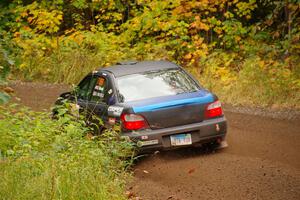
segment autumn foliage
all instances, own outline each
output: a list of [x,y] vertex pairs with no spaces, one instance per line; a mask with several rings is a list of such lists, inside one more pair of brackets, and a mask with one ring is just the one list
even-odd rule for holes
[[55,0],[51,1],[43,0],[5,0],[0,3],[0,30],[1,48],[7,52],[14,64],[10,66],[11,72],[19,78],[33,80],[44,80],[56,82],[74,83],[82,78],[84,74],[100,66],[106,66],[122,60],[167,59],[178,63],[185,67],[198,77],[202,85],[211,89],[220,95],[225,101],[233,103],[291,106],[299,107],[300,97],[300,16],[300,4],[298,0],[275,1],[267,0],[151,0]]

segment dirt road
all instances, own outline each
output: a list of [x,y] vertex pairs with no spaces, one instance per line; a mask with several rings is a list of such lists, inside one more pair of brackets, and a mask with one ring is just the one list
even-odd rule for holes
[[[290,121],[235,113],[229,111],[225,112],[229,125],[228,135],[227,140],[229,144],[229,148],[208,154],[205,150],[195,148],[158,153],[139,160],[134,168],[134,178],[128,187],[131,192],[142,199],[155,199],[162,200],[171,199],[186,200],[225,199],[231,200],[240,199],[265,199],[300,200],[300,124],[299,120],[294,120]],[[59,93],[67,90],[67,87],[59,85],[23,83],[17,83],[12,85],[16,94],[22,104],[32,107],[37,110],[49,108]]]

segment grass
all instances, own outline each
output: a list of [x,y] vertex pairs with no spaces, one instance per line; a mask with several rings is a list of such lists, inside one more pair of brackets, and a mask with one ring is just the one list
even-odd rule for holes
[[133,152],[132,145],[123,139],[114,131],[108,132],[102,136],[94,137],[88,137],[84,136],[91,130],[85,127],[84,122],[70,115],[65,114],[57,120],[52,120],[47,113],[39,112],[33,112],[27,109],[14,106],[8,108],[0,107],[1,114],[0,127],[1,130],[0,135],[0,193],[1,199],[125,199],[124,192],[125,183],[130,176],[126,169],[131,163],[130,159],[123,159],[130,157]]

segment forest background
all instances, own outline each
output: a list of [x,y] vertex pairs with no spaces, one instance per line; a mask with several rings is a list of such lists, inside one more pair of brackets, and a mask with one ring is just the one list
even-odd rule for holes
[[[0,49],[1,75],[2,83],[8,79],[19,79],[29,81],[43,81],[59,83],[76,84],[86,74],[96,68],[110,65],[123,60],[158,60],[163,59],[173,61],[183,66],[196,76],[204,87],[213,91],[225,102],[233,104],[255,105],[279,108],[300,108],[300,0],[294,0],[191,0],[51,0],[0,0]],[[1,98],[6,98],[2,91]]]

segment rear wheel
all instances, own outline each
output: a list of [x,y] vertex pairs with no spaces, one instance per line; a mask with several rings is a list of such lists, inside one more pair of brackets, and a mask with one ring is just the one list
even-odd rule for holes
[[214,151],[220,149],[222,149],[228,147],[228,145],[225,139],[226,138],[218,138],[216,139],[215,139],[209,142],[204,144],[203,147],[204,145],[205,150],[210,151]]

